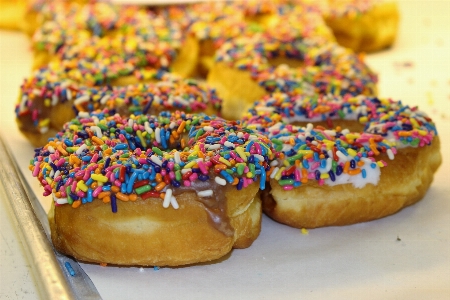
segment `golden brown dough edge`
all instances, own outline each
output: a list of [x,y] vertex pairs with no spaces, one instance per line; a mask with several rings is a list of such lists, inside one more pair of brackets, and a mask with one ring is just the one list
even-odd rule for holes
[[118,213],[112,213],[110,204],[106,204],[99,200],[95,200],[91,203],[84,204],[75,209],[68,205],[53,206],[49,213],[52,242],[58,251],[82,261],[98,263],[106,263],[118,265],[167,266],[177,266],[215,260],[229,253],[232,248],[248,248],[258,236],[261,229],[261,202],[258,191],[258,185],[253,184],[239,192],[233,187],[228,188],[225,193],[227,197],[227,213],[230,219],[230,223],[234,230],[234,236],[228,236],[213,227],[203,204],[198,201],[196,193],[188,192],[177,196],[177,200],[180,206],[178,210],[171,208],[166,209],[162,207],[162,200],[153,198],[145,200],[140,199],[134,202],[127,202],[117,201]]
[[441,164],[440,142],[438,137],[434,137],[431,145],[420,148],[400,148],[394,160],[389,160],[384,153],[380,158],[387,162],[388,166],[382,168],[378,185],[368,184],[362,189],[354,188],[352,184],[345,184],[333,186],[324,185],[320,186],[314,181],[310,181],[298,188],[285,192],[275,179],[271,180],[271,191],[265,191],[262,195],[263,211],[274,220],[293,227],[302,228],[313,228],[326,226],[345,225],[368,221],[388,216],[422,199],[426,193],[432,182],[434,173]]
[[378,4],[373,8],[360,16],[354,17],[335,17],[325,16],[326,23],[332,30],[339,44],[346,47],[350,48],[356,52],[372,52],[381,50],[390,46],[394,43],[397,34],[399,21],[399,12],[396,2],[386,2]]

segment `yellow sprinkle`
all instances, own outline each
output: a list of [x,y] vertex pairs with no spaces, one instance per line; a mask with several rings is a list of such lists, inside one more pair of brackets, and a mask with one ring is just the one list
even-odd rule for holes
[[49,99],[45,99],[44,102],[44,104],[46,107],[50,107],[51,105],[51,100]]
[[384,164],[380,161],[378,161],[377,164],[380,168],[384,167]]
[[358,154],[357,153],[354,149],[348,148],[350,149],[347,149],[348,154],[349,154],[354,157]]
[[329,178],[329,174],[327,173],[322,173],[320,176],[321,179],[325,179]]
[[49,185],[51,185],[53,181],[50,177],[46,177],[45,179]]
[[92,174],[91,177],[93,180],[98,181],[103,183],[107,182],[108,178],[105,176],[98,174]]
[[51,119],[47,118],[42,120],[39,122],[39,127],[46,127],[50,124],[50,120]]
[[246,175],[247,178],[253,178],[253,173],[252,172],[248,172]]
[[245,161],[243,162],[247,162],[247,156],[245,154],[244,148],[240,147],[236,147],[235,151],[237,152],[240,157]]
[[194,160],[190,162],[185,165],[184,168],[192,168],[196,163],[196,161]]
[[418,130],[416,131],[420,134],[419,135],[423,136],[427,135],[427,132],[423,130]]
[[311,154],[314,152],[311,150],[298,150],[298,152],[296,153],[306,155],[307,154]]
[[79,181],[77,184],[77,188],[78,188],[84,192],[87,192],[88,188],[88,185],[87,187],[83,180]]
[[368,121],[368,118],[365,116],[363,116],[359,118],[359,122],[362,123],[364,123]]
[[78,130],[78,126],[73,124],[74,125],[70,125],[69,128],[70,129],[76,131]]
[[278,180],[281,178],[282,173],[285,169],[285,167],[281,167],[278,171],[275,176],[275,179]]
[[306,228],[302,228],[301,231],[302,234],[304,235],[308,235],[309,233],[307,229]]
[[220,157],[219,160],[221,162],[228,166],[231,166],[231,163],[227,160],[222,157]]

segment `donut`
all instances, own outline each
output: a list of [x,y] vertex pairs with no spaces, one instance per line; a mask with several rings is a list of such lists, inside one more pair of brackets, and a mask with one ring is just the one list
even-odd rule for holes
[[184,77],[190,77],[194,74],[197,63],[198,51],[197,44],[182,33],[180,26],[177,22],[165,18],[143,7],[137,6],[120,6],[105,2],[74,3],[62,4],[56,2],[55,6],[48,4],[49,15],[34,35],[32,41],[32,47],[35,53],[33,68],[37,69],[46,66],[52,62],[50,66],[56,72],[66,73],[74,72],[74,68],[81,71],[77,73],[88,72],[94,76],[102,76],[105,68],[116,74],[120,72],[121,81],[115,83],[119,85],[136,83],[137,79],[130,75],[143,68],[150,68],[170,70]]
[[270,188],[262,192],[263,211],[274,220],[298,228],[313,228],[325,226],[345,225],[372,220],[393,214],[401,209],[422,199],[432,183],[434,173],[441,163],[440,144],[435,125],[425,113],[396,101],[363,96],[317,96],[313,97],[303,96],[293,97],[280,93],[271,96],[256,104],[244,118],[244,124],[247,128],[256,129],[267,135],[279,153],[278,159],[271,163],[270,176]]
[[21,23],[23,20],[26,8],[26,0],[0,0],[0,8],[1,6],[0,15],[0,28],[4,29],[15,30],[21,30]]
[[192,79],[182,79],[167,73],[161,72],[153,73],[154,77],[160,80],[156,83],[146,83],[123,86],[104,86],[88,87],[69,80],[62,80],[57,76],[41,70],[33,76],[24,81],[21,87],[20,96],[15,110],[17,122],[20,130],[30,141],[35,146],[45,145],[48,139],[60,131],[64,124],[73,118],[80,112],[89,112],[99,109],[106,108],[112,113],[116,112],[124,115],[157,114],[164,110],[180,110],[188,112],[204,112],[210,114],[216,114],[220,113],[221,101],[213,90],[208,88],[205,84]]
[[[316,94],[357,95],[376,95],[377,77],[363,61],[362,57],[354,55],[352,51],[331,43],[315,38],[299,38],[290,36],[290,31],[286,30],[281,36],[271,35],[266,35],[259,38],[247,38],[235,39],[224,44],[218,51],[215,64],[209,73],[207,80],[208,84],[216,89],[218,94],[223,100],[222,114],[226,118],[233,118],[249,109],[256,100],[260,99],[266,94],[278,91],[295,94],[303,93],[310,95]],[[271,60],[286,63],[272,65]]]
[[270,140],[257,132],[243,127],[237,123],[203,115],[162,112],[159,116],[142,115],[126,118],[103,111],[84,114],[66,124],[63,130],[45,146],[37,149],[30,167],[32,173],[44,186],[44,196],[53,195],[53,207],[49,214],[52,241],[58,251],[83,261],[121,265],[175,266],[215,260],[227,254],[233,248],[249,247],[260,232],[261,207],[258,193],[266,184],[266,170],[274,157]]
[[399,13],[396,1],[384,0],[328,0],[328,6],[324,13],[324,17],[326,24],[330,27],[334,34],[338,43],[357,52],[372,52],[381,50],[390,47],[394,42],[397,34],[399,21]]

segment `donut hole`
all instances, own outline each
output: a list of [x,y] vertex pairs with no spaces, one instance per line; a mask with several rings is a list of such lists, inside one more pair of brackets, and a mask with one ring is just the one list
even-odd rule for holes
[[277,67],[283,65],[284,65],[290,68],[301,68],[305,67],[305,64],[303,60],[299,59],[289,58],[285,56],[279,56],[272,58],[268,59],[268,63],[273,67]]

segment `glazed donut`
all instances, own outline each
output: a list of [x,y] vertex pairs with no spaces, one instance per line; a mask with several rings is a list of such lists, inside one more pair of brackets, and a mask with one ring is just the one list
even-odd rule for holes
[[51,74],[41,71],[34,76],[24,81],[21,87],[21,95],[15,110],[17,123],[21,132],[30,140],[32,144],[38,147],[46,144],[47,140],[61,130],[64,124],[76,116],[78,112],[89,112],[99,109],[106,108],[112,113],[116,112],[125,115],[156,114],[164,110],[180,110],[188,112],[205,112],[209,114],[216,114],[220,112],[221,102],[214,90],[210,89],[204,84],[195,80],[181,79],[168,73],[158,72],[152,75],[160,80],[160,82],[122,86],[85,87],[70,80],[60,80],[56,75],[52,78]]
[[[215,64],[208,75],[207,83],[216,89],[218,94],[224,100],[222,113],[225,118],[235,118],[238,113],[242,114],[251,107],[254,101],[262,98],[265,94],[279,91],[294,94],[332,94],[343,95],[348,94],[357,95],[361,94],[370,95],[376,94],[376,87],[377,77],[362,60],[359,56],[354,55],[351,51],[332,43],[313,38],[299,39],[290,35],[288,30],[280,31],[286,34],[276,38],[274,34],[252,39],[245,38],[233,40],[224,44],[218,52]],[[270,61],[285,62],[274,67]]]
[[396,2],[391,0],[328,0],[328,6],[324,12],[325,23],[331,28],[339,44],[352,49],[357,52],[372,52],[384,49],[391,46],[394,42],[397,34],[399,21],[399,14]]
[[[440,144],[434,123],[423,113],[418,110],[389,99],[381,99],[370,97],[299,96],[294,98],[284,94],[275,94],[256,105],[243,120],[246,127],[261,130],[271,139],[277,151],[282,153],[277,161],[271,162],[270,179],[270,189],[266,189],[262,194],[263,211],[276,221],[298,228],[312,228],[337,225],[345,225],[377,219],[394,213],[422,199],[432,182],[434,173],[441,163]],[[308,122],[319,122],[322,126],[313,127],[311,123],[304,126],[289,123],[304,124]],[[333,126],[337,129],[325,129]]]
[[123,265],[177,266],[213,260],[222,257],[233,248],[244,248],[250,246],[259,233],[261,212],[258,190],[266,187],[266,170],[274,157],[270,141],[255,131],[244,128],[237,123],[202,114],[196,115],[164,112],[157,116],[142,115],[123,118],[117,114],[110,116],[104,112],[95,112],[91,114],[84,113],[64,126],[64,131],[59,133],[45,146],[38,149],[30,168],[32,172],[44,186],[44,196],[53,195],[54,205],[49,215],[53,244],[58,251],[83,261]]

